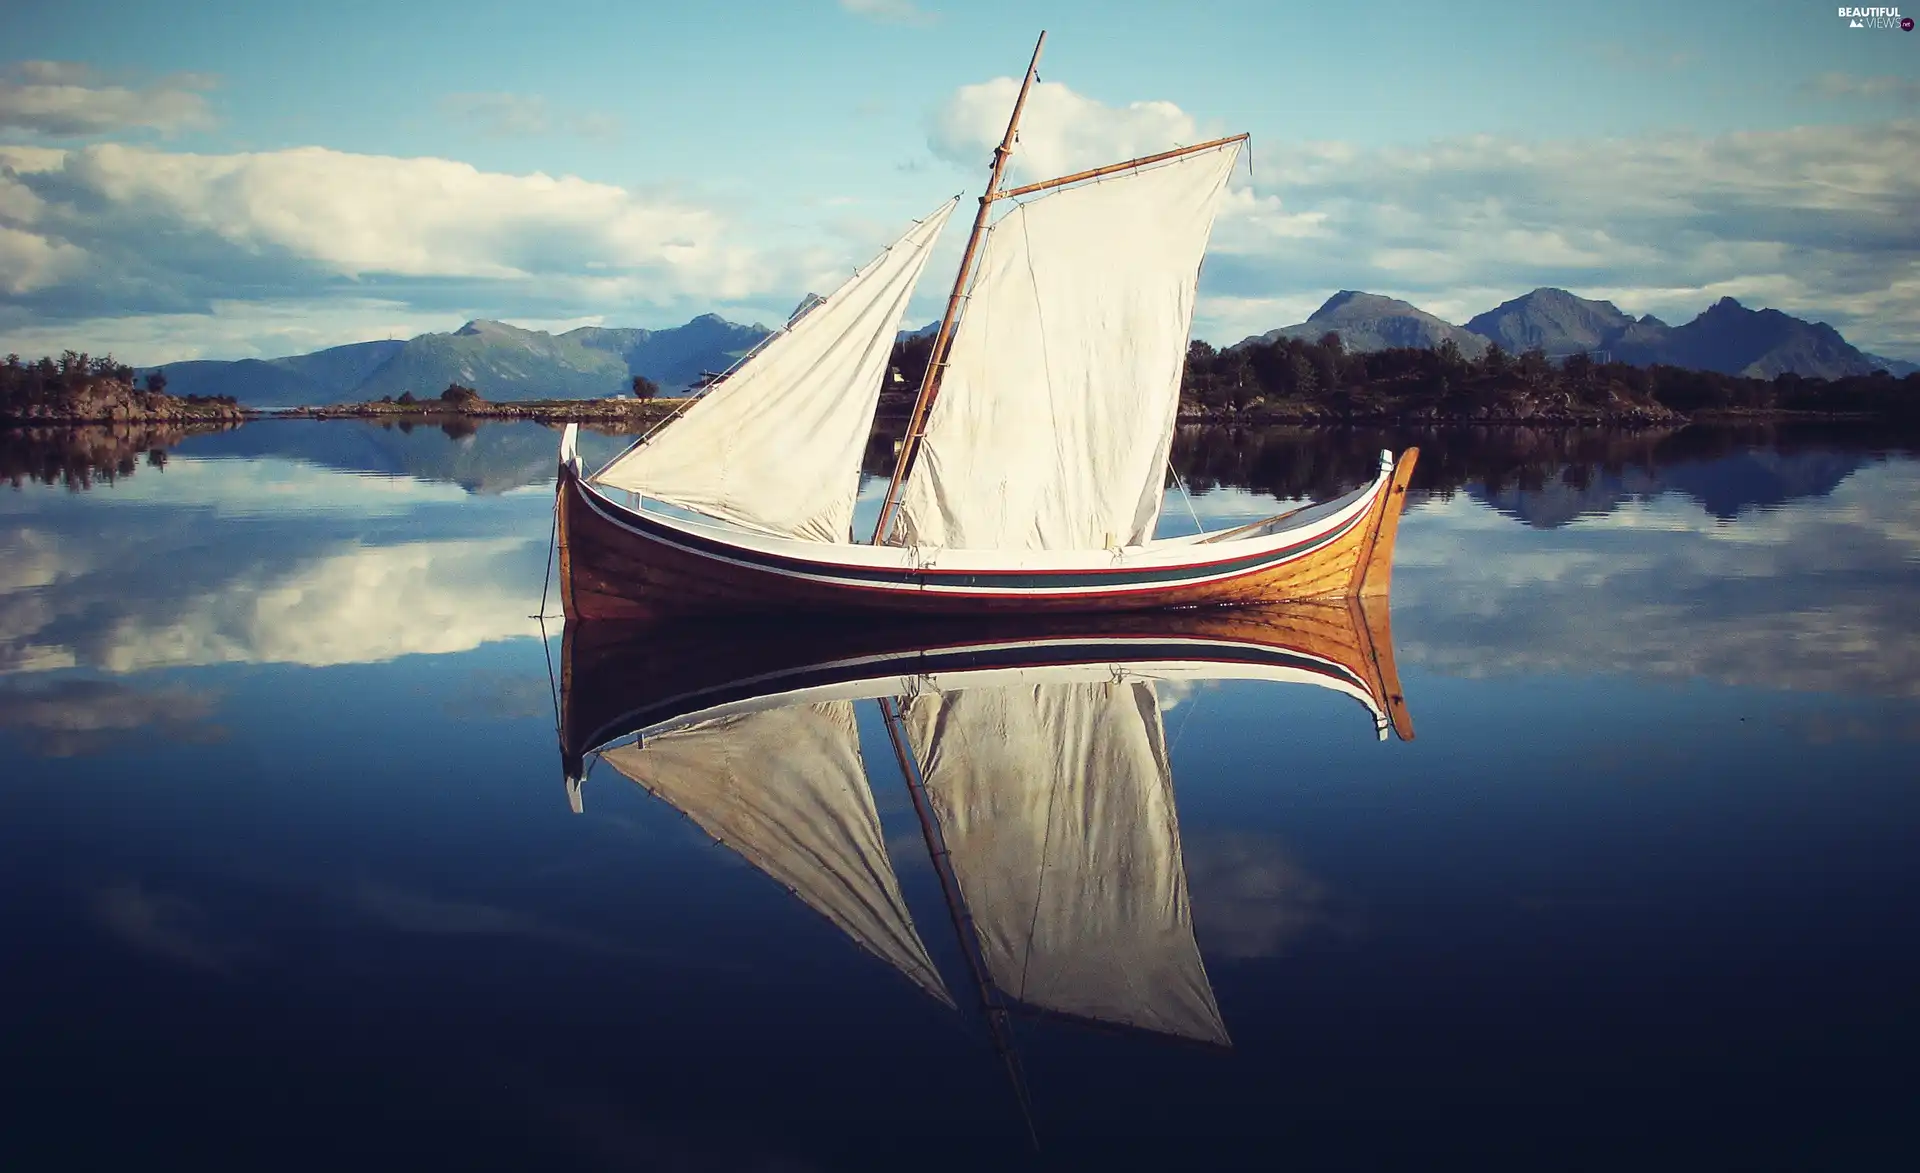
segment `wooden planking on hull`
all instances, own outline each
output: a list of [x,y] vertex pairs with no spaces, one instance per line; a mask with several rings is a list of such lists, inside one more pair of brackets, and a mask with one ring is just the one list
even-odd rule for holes
[[1308,554],[1226,579],[1106,593],[1033,593],[994,595],[864,586],[796,577],[692,552],[613,522],[593,505],[573,468],[562,468],[557,499],[563,608],[569,618],[645,619],[684,616],[768,613],[884,613],[926,615],[974,615],[1137,611],[1181,607],[1238,606],[1385,590],[1406,482],[1416,451],[1409,449],[1398,463],[1390,485],[1364,522]]

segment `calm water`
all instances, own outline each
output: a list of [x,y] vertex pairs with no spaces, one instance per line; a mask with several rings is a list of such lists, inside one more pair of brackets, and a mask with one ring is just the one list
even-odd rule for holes
[[[1401,536],[1392,603],[1393,650],[1417,739],[1381,741],[1363,704],[1312,684],[1219,680],[1158,685],[1194,939],[1227,1047],[1013,1013],[999,1050],[875,702],[853,706],[886,858],[950,1008],[604,760],[569,804],[548,672],[563,666],[558,625],[539,626],[555,433],[527,424],[395,432],[355,423],[283,422],[160,442],[4,455],[17,489],[0,488],[0,1046],[0,1168],[508,1169],[1295,1168],[1896,1168],[1920,1162],[1920,934],[1920,463],[1905,446],[1839,433],[1557,436],[1508,432],[1433,438]],[[1196,496],[1170,494],[1163,532],[1271,511],[1276,498],[1357,484],[1382,438],[1278,432],[1256,437],[1184,434],[1177,455]]]

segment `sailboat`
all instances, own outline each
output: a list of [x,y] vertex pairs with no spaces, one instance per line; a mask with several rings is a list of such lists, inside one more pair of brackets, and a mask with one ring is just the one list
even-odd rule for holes
[[1256,608],[1010,620],[873,623],[843,618],[763,630],[725,620],[654,625],[570,622],[563,633],[560,736],[569,801],[580,812],[589,761],[602,762],[680,812],[930,998],[956,1005],[902,896],[861,753],[852,706],[878,703],[945,898],[977,999],[1003,1048],[1005,1015],[1023,1013],[1209,1047],[1231,1046],[1194,932],[1162,713],[1162,690],[1183,683],[1233,678],[1314,685],[1349,697],[1366,709],[1377,737],[1414,735],[1396,674],[1384,603],[1353,599]]
[[591,474],[582,467],[571,426],[561,439],[556,508],[562,606],[569,619],[816,612],[958,615],[1122,611],[1386,593],[1399,515],[1418,450],[1383,452],[1373,480],[1346,495],[1248,524],[1172,538],[1156,537],[1201,262],[1226,185],[1248,135],[1230,136],[1012,188],[1001,186],[1046,37],[1042,33],[994,159],[874,530],[864,542],[852,530],[861,454],[873,425],[882,379],[908,300],[958,196],[933,211],[823,300],[811,302],[674,418]]

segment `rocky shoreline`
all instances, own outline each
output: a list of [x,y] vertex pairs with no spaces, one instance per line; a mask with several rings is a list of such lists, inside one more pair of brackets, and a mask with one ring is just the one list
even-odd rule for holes
[[118,380],[95,380],[81,390],[69,392],[56,399],[0,407],[0,423],[19,427],[141,423],[150,424],[234,424],[259,415],[226,399],[179,398],[162,392],[137,389],[132,383]]

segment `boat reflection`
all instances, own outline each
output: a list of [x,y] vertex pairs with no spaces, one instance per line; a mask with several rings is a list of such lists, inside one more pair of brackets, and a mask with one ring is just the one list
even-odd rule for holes
[[[579,811],[589,759],[597,759],[665,801],[928,994],[951,1007],[957,1002],[916,927],[891,861],[870,785],[907,785],[969,973],[967,979],[1024,1106],[1025,1096],[1006,1016],[1019,1011],[1111,1030],[1222,1048],[1231,1046],[1195,937],[1159,692],[1164,685],[1234,678],[1311,685],[1346,694],[1366,709],[1376,737],[1414,735],[1394,666],[1384,598],[1258,608],[1066,617],[1043,622],[641,626],[586,622],[567,625],[562,652],[562,749],[570,802]],[[860,750],[854,705],[876,703],[894,748],[898,773],[868,772]]]

